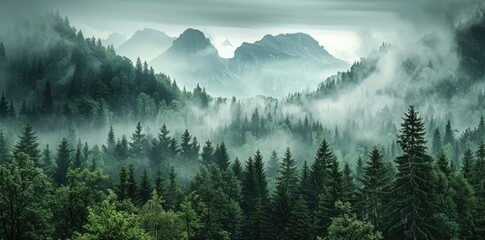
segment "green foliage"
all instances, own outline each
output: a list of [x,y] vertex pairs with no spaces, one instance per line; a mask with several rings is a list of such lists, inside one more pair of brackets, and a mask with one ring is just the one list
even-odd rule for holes
[[90,207],[88,211],[88,222],[83,227],[85,232],[81,234],[79,233],[75,234],[74,239],[81,240],[94,240],[98,239],[115,240],[121,239],[128,240],[149,240],[154,239],[145,232],[141,226],[137,216],[123,211],[118,211],[114,203],[111,202],[115,199],[113,194],[106,199],[102,201],[99,207]]
[[52,213],[49,205],[49,201],[52,195],[52,187],[49,178],[44,174],[40,168],[36,167],[34,161],[30,160],[29,156],[19,151],[14,157],[15,160],[8,163],[0,164],[0,235],[7,239],[46,239],[50,237],[53,231],[52,218]]
[[64,185],[66,182],[66,177],[69,166],[70,168],[71,160],[71,150],[67,141],[64,137],[63,139],[59,145],[58,148],[56,159],[56,166],[57,166],[55,171],[54,178],[55,182],[59,185]]
[[379,240],[383,238],[380,232],[374,230],[374,226],[370,223],[368,223],[358,220],[355,214],[351,213],[351,205],[348,203],[343,203],[338,200],[335,204],[335,208],[340,212],[339,216],[333,218],[331,224],[328,229],[328,237],[324,238],[327,240]]
[[62,239],[69,238],[75,232],[83,232],[82,226],[87,223],[88,213],[88,208],[93,207],[104,199],[105,195],[105,186],[108,176],[103,175],[102,170],[98,168],[93,171],[80,169],[68,170],[66,178],[66,184],[56,189],[53,205],[55,224],[56,222],[55,236]]
[[395,179],[392,194],[393,198],[390,203],[390,210],[388,213],[389,223],[388,234],[396,239],[432,239],[432,224],[431,219],[434,209],[431,196],[432,190],[432,158],[426,152],[426,142],[424,138],[425,133],[424,124],[412,105],[405,114],[398,139],[398,143],[400,144],[403,154],[395,159],[398,172]]
[[31,125],[30,124],[26,124],[22,131],[21,135],[19,136],[19,140],[14,146],[13,151],[13,155],[14,157],[18,155],[18,154],[22,152],[28,155],[30,159],[34,162],[36,166],[41,166],[40,160],[41,154],[39,149],[38,148],[39,144],[38,142],[38,138],[36,134],[33,130]]

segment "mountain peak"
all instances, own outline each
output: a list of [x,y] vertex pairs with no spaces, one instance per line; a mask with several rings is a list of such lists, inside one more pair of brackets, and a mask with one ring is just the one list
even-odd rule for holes
[[178,38],[174,40],[172,46],[169,50],[174,51],[185,54],[196,53],[203,51],[207,53],[217,53],[217,51],[210,41],[205,35],[204,33],[197,29],[189,28],[182,33]]
[[224,39],[226,40],[219,46],[224,48],[229,47],[233,47],[233,46],[229,40],[228,39]]

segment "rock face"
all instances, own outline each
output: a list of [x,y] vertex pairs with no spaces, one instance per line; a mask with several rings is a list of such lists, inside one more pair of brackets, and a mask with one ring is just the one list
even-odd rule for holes
[[[187,29],[175,40],[170,48],[150,63],[158,71],[165,72],[176,78],[178,82],[184,84],[190,89],[198,83],[210,93],[216,96],[252,96],[260,94],[277,97],[285,96],[289,92],[298,91],[317,86],[328,75],[333,74],[337,71],[346,69],[349,65],[345,62],[332,56],[310,36],[302,33],[282,34],[276,36],[266,35],[260,40],[253,43],[244,43],[234,51],[234,58],[225,59],[221,58],[216,49],[201,31],[194,29]],[[221,46],[233,46],[227,39]]]
[[142,61],[149,61],[155,58],[162,52],[166,51],[172,44],[172,43],[175,38],[167,35],[163,32],[152,29],[146,28],[145,29],[136,31],[130,39],[129,39],[116,49],[117,53],[121,55],[125,56],[129,58],[134,62],[139,56]]

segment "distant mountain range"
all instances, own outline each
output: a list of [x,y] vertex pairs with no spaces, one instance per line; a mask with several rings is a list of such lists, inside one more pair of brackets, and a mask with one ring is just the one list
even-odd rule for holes
[[163,52],[167,50],[172,44],[172,42],[175,38],[169,36],[163,32],[152,29],[146,28],[145,29],[136,31],[128,40],[116,48],[116,52],[121,55],[125,56],[129,58],[134,62],[139,56],[142,61],[150,61],[158,56]]
[[[218,96],[244,96],[265,95],[277,97],[284,96],[290,92],[303,90],[307,88],[314,88],[327,76],[348,68],[349,64],[329,54],[315,39],[305,33],[281,34],[276,36],[266,35],[260,40],[253,43],[244,43],[236,49],[233,58],[225,59],[220,57],[217,50],[208,38],[201,31],[194,29],[186,29],[173,43],[167,50],[154,59],[150,63],[156,70],[164,72],[175,78],[178,82],[190,88],[194,87],[197,83],[206,88],[210,94]],[[222,45],[227,46],[233,45],[227,39]]]

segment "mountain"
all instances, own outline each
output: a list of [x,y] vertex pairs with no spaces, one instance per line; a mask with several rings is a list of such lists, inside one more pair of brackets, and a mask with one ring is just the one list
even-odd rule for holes
[[181,82],[189,88],[195,87],[197,83],[206,88],[209,93],[219,96],[231,96],[244,90],[243,84],[239,80],[237,76],[233,74],[227,66],[227,61],[219,56],[217,50],[206,36],[201,31],[194,29],[187,29],[176,39],[168,50],[149,63],[158,71],[163,71]]
[[101,40],[103,46],[113,45],[114,48],[117,48],[127,40],[127,39],[123,34],[119,33],[113,33],[109,35],[107,39]]
[[229,40],[227,39],[219,46],[223,48],[233,47],[233,46]]
[[310,35],[302,33],[291,33],[293,34],[267,35],[260,40],[253,43],[244,43],[235,50],[234,56],[229,62],[230,68],[244,80],[248,84],[253,86],[254,90],[267,95],[278,97],[283,96],[290,92],[303,90],[309,88],[315,88],[320,81],[325,77],[350,67],[348,63],[333,56],[329,53],[314,39]]
[[[266,35],[260,40],[253,43],[244,43],[236,49],[233,58],[225,59],[220,57],[216,49],[201,31],[194,29],[188,29],[176,39],[168,50],[150,63],[158,71],[166,72],[190,88],[194,87],[198,83],[207,88],[208,92],[214,95],[227,96],[235,95],[244,96],[264,95],[276,97],[281,97],[291,92],[317,87],[318,83],[327,77],[349,67],[347,63],[330,55],[315,39],[304,33],[282,34],[276,36]],[[220,49],[229,48],[233,45],[227,39],[221,44]]]
[[136,31],[133,36],[120,46],[116,50],[118,54],[125,56],[130,58],[134,63],[138,57],[145,61],[149,61],[153,59],[166,50],[171,46],[172,42],[175,38],[171,37],[167,35],[163,32],[152,29],[146,28],[145,29]]

